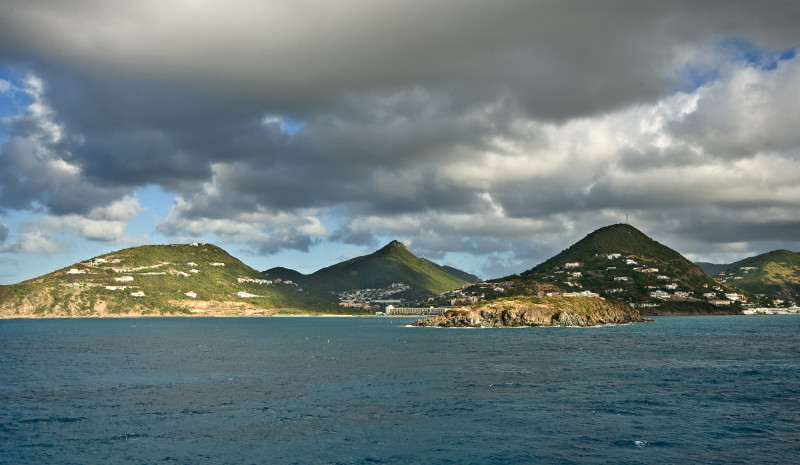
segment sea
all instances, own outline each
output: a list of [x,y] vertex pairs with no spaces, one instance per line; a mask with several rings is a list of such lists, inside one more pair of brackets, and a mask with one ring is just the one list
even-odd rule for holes
[[411,327],[413,319],[396,317],[141,318],[18,320],[0,320],[0,464],[512,464],[516,463],[597,464],[703,463],[708,464],[800,464],[800,315],[761,316],[656,317],[653,322],[589,328],[510,328],[454,329]]

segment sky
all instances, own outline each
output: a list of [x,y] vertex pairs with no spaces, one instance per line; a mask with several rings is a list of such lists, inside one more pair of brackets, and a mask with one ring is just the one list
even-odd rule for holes
[[23,281],[98,255],[137,245],[204,241],[214,243],[259,271],[282,265],[306,273],[376,250],[396,238],[417,255],[491,279],[527,270],[603,226],[626,222],[692,260],[727,263],[775,249],[800,249],[800,1],[556,1],[204,0],[0,0],[0,285]]

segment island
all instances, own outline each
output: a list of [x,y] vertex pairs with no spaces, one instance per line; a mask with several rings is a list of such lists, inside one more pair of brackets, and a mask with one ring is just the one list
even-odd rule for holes
[[497,299],[493,301],[455,309],[438,316],[417,320],[411,325],[431,327],[509,327],[534,326],[566,326],[581,327],[640,322],[646,321],[636,309],[625,303],[594,298],[574,297],[536,297],[528,296]]

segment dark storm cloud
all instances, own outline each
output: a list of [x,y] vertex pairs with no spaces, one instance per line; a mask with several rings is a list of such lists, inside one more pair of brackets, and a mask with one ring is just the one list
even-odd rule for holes
[[[178,197],[158,231],[174,236],[213,232],[267,253],[286,248],[306,250],[323,237],[359,244],[374,243],[376,235],[405,233],[432,256],[439,250],[477,254],[516,253],[533,258],[562,245],[566,231],[584,231],[629,210],[670,209],[681,217],[680,206],[729,205],[797,206],[788,174],[797,167],[800,142],[797,138],[800,60],[785,51],[800,45],[800,9],[796,2],[707,1],[665,2],[502,1],[318,2],[116,2],[95,0],[35,2],[0,0],[0,62],[29,74],[42,85],[26,90],[37,104],[12,122],[0,156],[0,207],[12,209],[42,208],[51,215],[88,214],[121,200],[142,186],[157,185]],[[326,213],[336,218],[328,231],[319,218]],[[764,64],[748,57],[759,54],[773,57]],[[731,41],[748,45],[731,51]]]

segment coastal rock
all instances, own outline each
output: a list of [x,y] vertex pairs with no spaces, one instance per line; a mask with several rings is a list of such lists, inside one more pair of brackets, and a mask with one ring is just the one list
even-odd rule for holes
[[623,303],[590,298],[538,297],[521,297],[517,298],[500,299],[477,306],[467,307],[449,311],[443,315],[417,320],[412,325],[417,326],[460,327],[509,327],[532,326],[596,326],[610,324],[624,324],[645,321],[637,310]]

